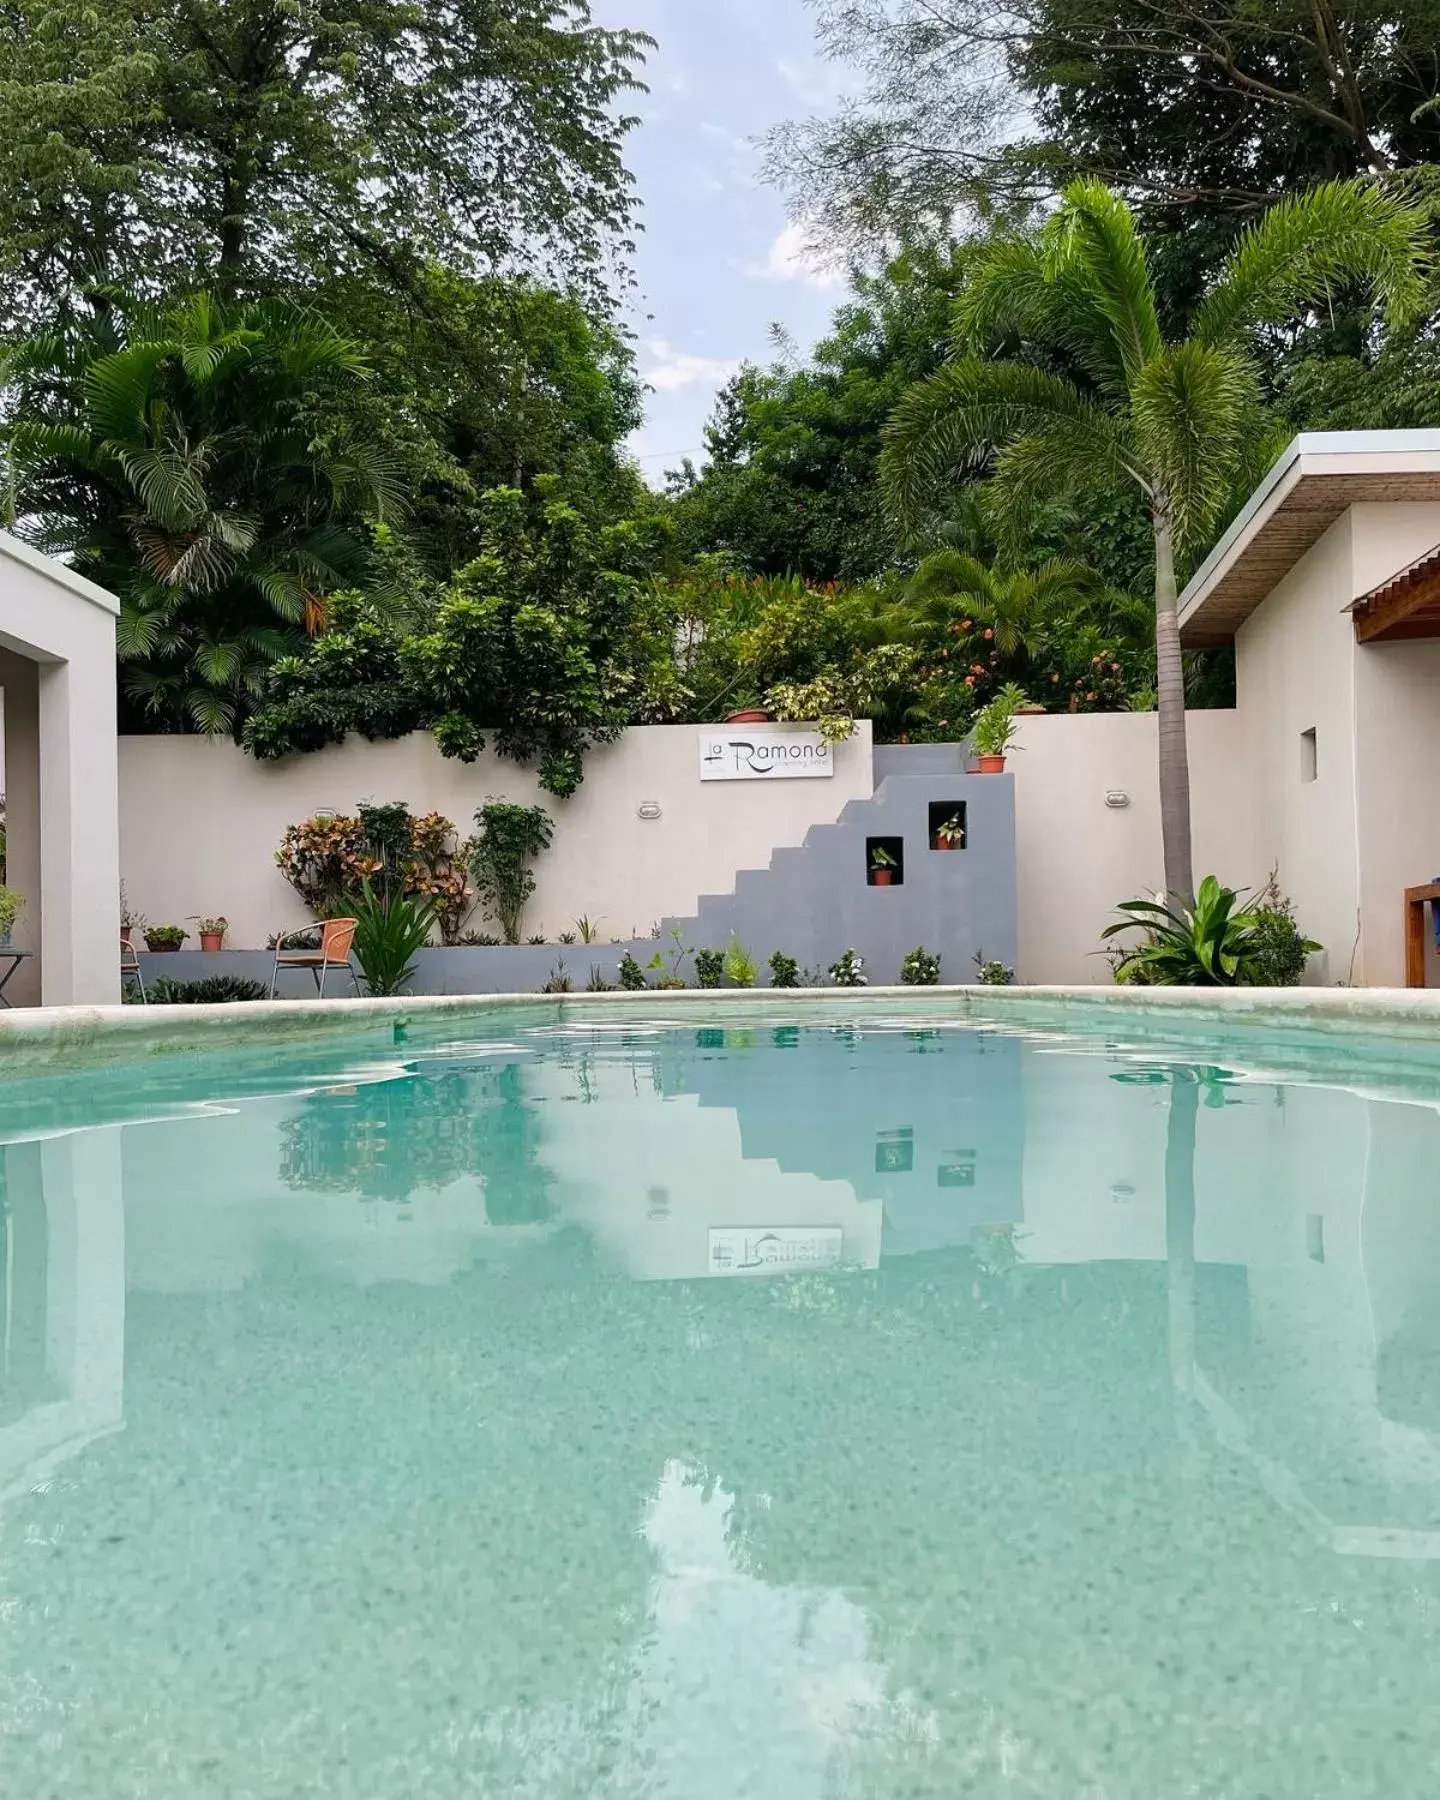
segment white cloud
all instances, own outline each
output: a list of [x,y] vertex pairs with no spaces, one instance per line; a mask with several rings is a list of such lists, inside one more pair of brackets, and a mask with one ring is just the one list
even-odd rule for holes
[[804,221],[792,221],[781,230],[771,244],[763,262],[747,265],[745,272],[754,278],[781,281],[801,281],[819,290],[835,290],[844,286],[843,275],[837,270],[825,265]]
[[816,56],[800,58],[778,57],[775,66],[776,72],[782,82],[799,101],[807,107],[828,110],[846,96],[848,85],[844,68]]
[[717,387],[737,373],[741,365],[740,359],[709,357],[679,350],[663,339],[647,340],[640,379],[661,392],[676,390],[703,383]]

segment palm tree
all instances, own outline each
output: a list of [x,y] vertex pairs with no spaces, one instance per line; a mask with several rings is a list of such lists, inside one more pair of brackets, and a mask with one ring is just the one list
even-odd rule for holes
[[93,317],[23,342],[0,362],[0,388],[13,394],[3,435],[10,522],[42,547],[59,553],[122,599],[117,634],[123,695],[153,729],[237,733],[278,658],[295,650],[324,622],[328,595],[364,579],[369,554],[363,525],[400,509],[390,459],[348,424],[347,402],[370,371],[356,347],[309,310],[272,301],[228,308],[203,293],[159,308],[111,292]]
[[[1128,205],[1096,180],[1082,180],[1067,188],[1061,205],[1035,237],[998,240],[981,259],[955,306],[955,360],[905,394],[888,424],[881,476],[901,522],[917,519],[957,480],[993,458],[992,488],[1012,518],[1044,500],[1137,484],[1146,499],[1153,528],[1160,793],[1166,887],[1177,898],[1193,896],[1188,766],[1175,559],[1209,540],[1236,494],[1258,476],[1269,437],[1254,346],[1260,328],[1295,323],[1339,288],[1366,282],[1393,323],[1419,316],[1427,298],[1428,224],[1423,210],[1364,182],[1334,182],[1279,203],[1242,234],[1179,342],[1164,339],[1144,245]],[[998,343],[1008,354],[988,361],[981,353]]]
[[1004,656],[1028,659],[1040,645],[1046,626],[1061,618],[1072,619],[1101,588],[1096,576],[1084,563],[1055,557],[1034,568],[1008,568],[986,563],[962,550],[939,550],[920,560],[904,591],[904,607],[922,626],[947,625],[961,612],[971,615],[992,632],[994,645]]

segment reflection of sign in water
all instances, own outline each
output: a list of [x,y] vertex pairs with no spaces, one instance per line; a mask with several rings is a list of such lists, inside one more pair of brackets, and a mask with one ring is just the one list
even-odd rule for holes
[[705,731],[698,738],[700,775],[702,781],[830,777],[834,772],[834,757],[831,747],[813,730],[773,732],[752,728],[739,731]]
[[729,1227],[709,1229],[708,1267],[711,1275],[732,1275],[835,1267],[841,1262],[843,1234],[841,1227],[784,1227],[750,1228]]

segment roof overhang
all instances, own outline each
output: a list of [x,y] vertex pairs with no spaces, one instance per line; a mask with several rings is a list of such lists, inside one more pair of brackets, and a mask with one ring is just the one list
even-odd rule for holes
[[1180,632],[1186,647],[1231,642],[1237,630],[1313,544],[1352,505],[1364,502],[1440,502],[1440,430],[1420,430],[1300,434],[1290,443],[1186,587],[1180,598]]

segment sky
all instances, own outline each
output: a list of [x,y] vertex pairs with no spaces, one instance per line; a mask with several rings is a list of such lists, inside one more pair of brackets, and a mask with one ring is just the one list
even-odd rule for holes
[[636,335],[640,374],[647,384],[646,423],[630,445],[650,483],[661,486],[665,469],[703,454],[703,428],[718,389],[744,360],[773,361],[772,322],[782,324],[803,353],[824,332],[832,309],[844,296],[844,278],[805,257],[805,232],[788,219],[783,195],[760,182],[757,138],[775,123],[830,111],[845,86],[844,72],[815,55],[811,13],[802,0],[591,0],[597,23],[643,30],[659,41],[645,72],[650,94],[634,97],[642,122],[628,140],[627,155],[643,205],[636,294],[627,323]]

